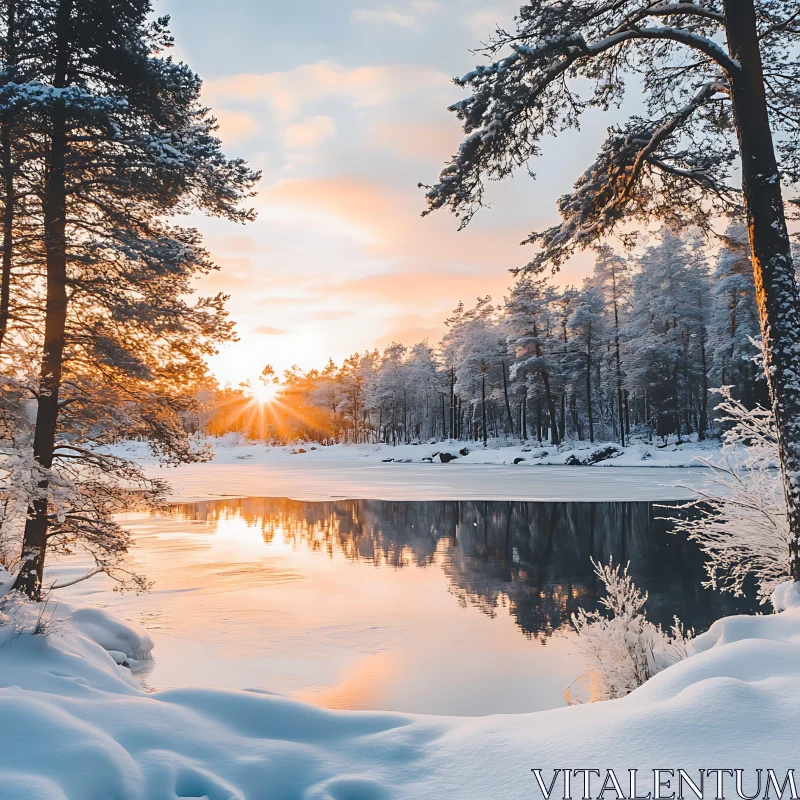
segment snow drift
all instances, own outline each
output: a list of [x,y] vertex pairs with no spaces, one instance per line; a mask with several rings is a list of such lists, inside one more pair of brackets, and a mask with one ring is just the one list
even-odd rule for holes
[[99,609],[57,607],[41,635],[33,635],[41,607],[16,601],[8,606],[0,630],[0,795],[6,800],[101,800],[167,800],[200,796],[215,800],[383,800],[387,798],[475,800],[540,797],[531,769],[595,767],[614,770],[666,768],[771,768],[783,773],[796,762],[796,724],[800,714],[800,598],[795,588],[782,586],[776,594],[779,615],[723,618],[696,640],[693,656],[663,671],[627,697],[618,700],[530,714],[464,718],[442,718],[371,712],[332,712],[265,693],[196,689],[146,693],[112,652],[143,656],[147,634]]

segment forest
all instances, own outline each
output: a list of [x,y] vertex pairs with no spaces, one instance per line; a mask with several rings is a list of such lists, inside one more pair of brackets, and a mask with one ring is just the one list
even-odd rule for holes
[[280,379],[268,365],[262,377],[276,393],[265,405],[252,403],[246,389],[209,392],[199,414],[187,419],[188,427],[217,435],[233,430],[283,443],[295,440],[402,443],[442,439],[486,441],[501,438],[531,439],[556,445],[564,440],[625,441],[632,433],[659,440],[705,439],[721,430],[715,419],[713,387],[727,386],[746,407],[770,404],[760,360],[760,328],[747,232],[744,224],[732,224],[716,238],[713,249],[697,234],[661,229],[639,253],[620,253],[605,245],[597,248],[593,274],[579,287],[558,287],[550,277],[522,275],[499,304],[484,296],[472,308],[460,303],[446,322],[448,331],[439,343],[391,344],[384,349],[354,354],[338,366],[331,360],[323,370],[287,370]]

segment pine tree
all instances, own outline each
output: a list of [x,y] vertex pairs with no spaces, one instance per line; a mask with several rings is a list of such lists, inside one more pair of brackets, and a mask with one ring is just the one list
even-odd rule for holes
[[575,300],[568,325],[572,333],[569,353],[573,364],[573,369],[583,375],[590,442],[595,443],[595,408],[592,389],[595,371],[599,364],[596,351],[603,349],[599,345],[606,337],[603,296],[592,279],[587,279],[582,289]]
[[[129,464],[92,453],[82,445],[101,425],[147,435],[161,454],[176,461],[203,457],[190,448],[171,399],[180,395],[176,389],[203,372],[202,356],[232,333],[222,307],[224,296],[202,299],[192,305],[185,300],[192,277],[213,268],[194,231],[171,227],[169,215],[192,208],[244,222],[253,215],[239,207],[257,178],[241,160],[227,161],[214,134],[216,123],[199,101],[200,80],[185,66],[160,55],[171,42],[164,19],[152,22],[150,0],[36,0],[26,5],[31,23],[24,33],[32,49],[36,83],[28,85],[25,97],[39,180],[31,187],[38,202],[36,236],[44,252],[41,273],[43,315],[39,376],[32,388],[37,399],[32,464],[35,476],[24,532],[21,563],[14,586],[33,597],[39,596],[47,547],[61,540],[90,542],[101,569],[123,546],[109,517],[120,509],[119,485],[125,480],[137,480],[144,495],[156,503],[164,488],[147,485]],[[65,472],[80,473],[79,463],[92,473],[93,489],[79,490],[65,508],[61,493]],[[112,408],[110,425],[103,413]]]
[[514,375],[523,380],[529,380],[535,375],[540,382],[546,404],[551,442],[555,445],[560,443],[561,435],[557,421],[553,375],[559,362],[553,339],[554,323],[550,307],[554,297],[545,280],[531,278],[526,276],[517,282],[506,302],[506,314],[510,329],[508,343],[516,358]]
[[757,344],[760,334],[757,303],[746,228],[742,223],[734,223],[728,227],[723,238],[723,244],[717,255],[714,272],[713,309],[709,325],[714,364],[713,376],[718,386],[732,386],[735,398],[750,409],[759,403],[767,405],[766,382],[759,379],[756,359],[760,352]]
[[606,329],[613,334],[613,346],[614,369],[620,442],[624,448],[627,422],[625,411],[627,403],[624,393],[625,378],[622,364],[621,347],[621,330],[625,322],[631,287],[630,265],[627,259],[620,256],[607,246],[602,246],[597,249],[593,282],[596,289],[603,293],[605,312],[611,318],[607,320]]

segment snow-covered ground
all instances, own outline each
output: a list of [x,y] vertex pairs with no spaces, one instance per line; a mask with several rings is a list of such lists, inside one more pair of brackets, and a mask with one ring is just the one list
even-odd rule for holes
[[[685,769],[696,781],[699,769],[774,769],[781,777],[796,762],[796,732],[800,711],[800,595],[783,586],[776,599],[779,615],[723,618],[694,642],[694,655],[664,671],[623,700],[523,714],[460,718],[387,713],[331,711],[265,692],[194,688],[147,692],[123,664],[147,658],[152,642],[146,631],[113,617],[110,611],[62,602],[55,608],[7,600],[0,623],[0,796],[5,800],[173,800],[184,797],[254,800],[501,800],[541,796],[531,769],[541,768],[547,781],[557,768],[614,769],[627,789],[627,770],[638,768],[642,792],[653,791],[651,769]],[[383,447],[284,448],[218,443],[216,461],[161,473],[176,485],[176,498],[233,494],[288,496],[310,499],[345,496],[421,499],[669,499],[690,494],[673,486],[700,479],[707,470],[689,469],[700,445],[658,451],[643,461],[644,445],[636,445],[611,462],[618,468],[565,466],[567,451],[538,458],[521,446],[475,451],[448,464],[425,462],[436,451],[457,453],[463,444]],[[149,459],[137,444],[123,447],[146,464]],[[756,773],[748,771],[745,790],[752,794]],[[734,797],[733,779],[726,776],[725,797]],[[572,797],[580,796],[581,778],[574,777]],[[677,467],[669,470],[643,469],[641,464]]]
[[[627,769],[641,769],[639,788],[652,791],[652,768],[685,769],[696,781],[699,769],[774,769],[781,777],[796,761],[796,732],[800,709],[800,597],[782,587],[780,600],[790,607],[776,616],[724,618],[695,642],[696,655],[665,670],[625,699],[529,714],[466,718],[445,718],[369,712],[332,712],[264,693],[200,689],[146,693],[119,661],[147,656],[148,634],[95,609],[59,607],[40,616],[34,604],[9,604],[0,631],[0,795],[5,800],[172,800],[179,797],[205,797],[211,800],[382,800],[387,798],[477,800],[541,797],[531,770],[541,768],[547,781],[555,768],[614,769],[627,789]],[[734,797],[733,779],[725,776],[724,797]],[[756,773],[747,772],[745,790],[752,794]],[[573,778],[574,797],[580,789],[580,777]]]
[[[116,453],[132,457],[148,467],[149,474],[170,480],[176,501],[222,496],[280,496],[307,501],[346,498],[401,500],[469,500],[632,501],[684,500],[694,496],[688,487],[706,486],[708,475],[699,458],[715,459],[720,454],[717,442],[671,444],[664,447],[638,442],[624,449],[612,443],[575,443],[556,448],[521,443],[484,448],[471,441],[412,445],[305,445],[274,447],[232,436],[208,441],[214,449],[214,461],[161,470],[143,443],[124,443],[113,448]],[[568,460],[587,461],[607,448],[615,448],[615,454],[589,466],[566,466]],[[441,462],[441,454],[456,457],[447,463]]]

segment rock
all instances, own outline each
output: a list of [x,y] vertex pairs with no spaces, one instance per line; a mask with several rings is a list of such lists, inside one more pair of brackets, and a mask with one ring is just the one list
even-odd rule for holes
[[574,455],[571,455],[566,458],[565,465],[572,466],[580,466],[584,463]]
[[518,457],[514,459],[513,462],[515,465],[524,462],[526,459],[523,457]]
[[432,457],[425,457],[421,459],[423,462],[427,462],[432,463],[433,459]]
[[298,454],[303,454],[307,452],[305,449],[301,448],[300,447],[297,451]]
[[392,458],[385,458],[387,459],[382,459],[382,463],[389,463],[394,461],[394,459]]
[[448,463],[453,460],[455,460],[459,457],[452,454],[443,452],[439,454],[439,458],[442,463]]
[[599,448],[591,453],[588,457],[586,463],[589,464],[595,464],[608,459],[620,456],[622,453],[616,446],[608,446],[603,448]]
[[461,456],[466,456],[468,455],[470,451],[469,452],[468,448],[465,447],[458,451]]

